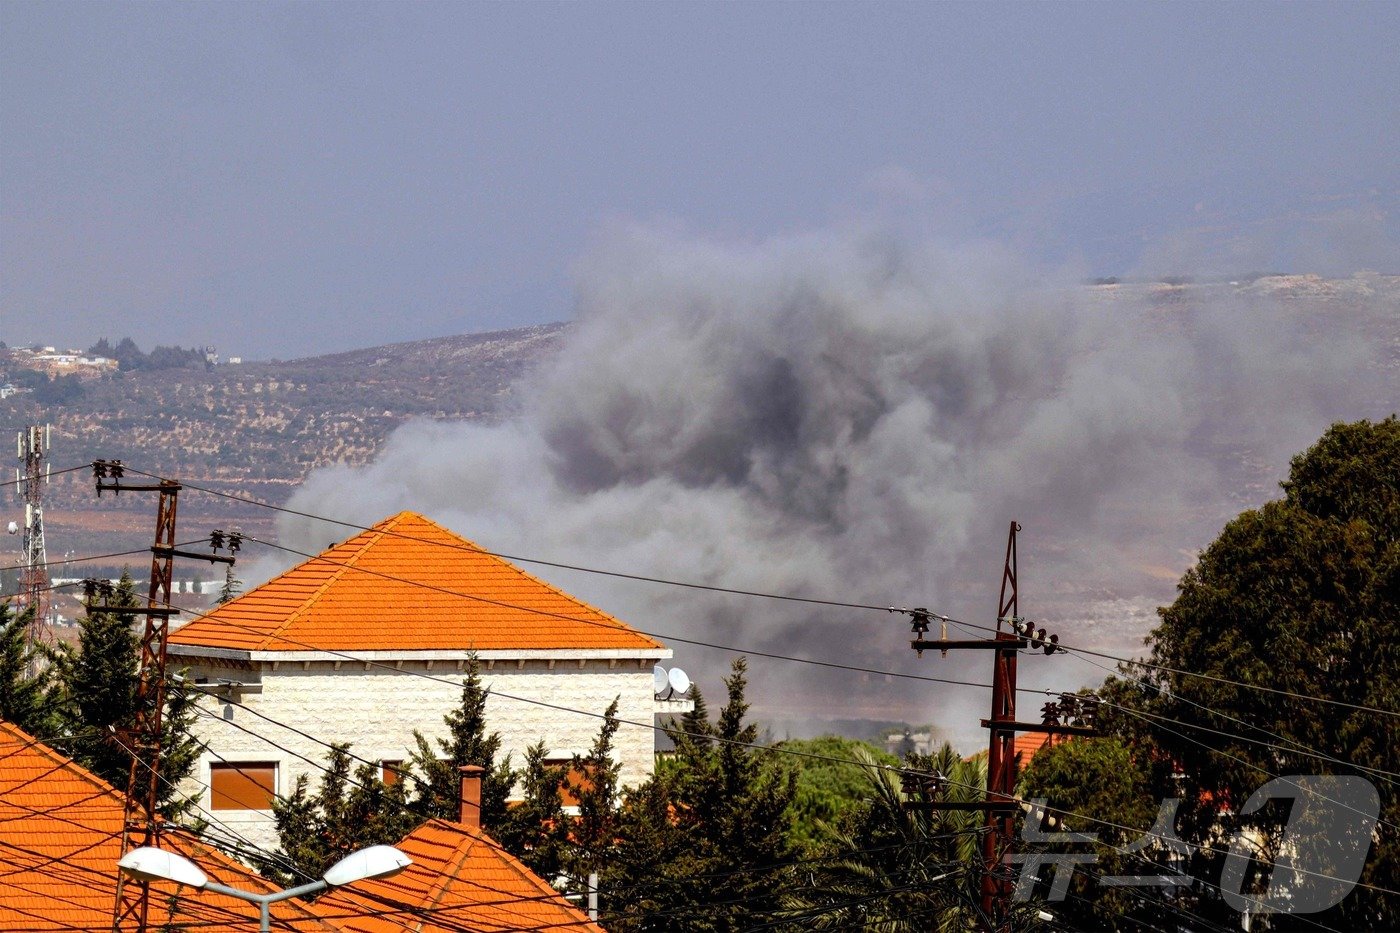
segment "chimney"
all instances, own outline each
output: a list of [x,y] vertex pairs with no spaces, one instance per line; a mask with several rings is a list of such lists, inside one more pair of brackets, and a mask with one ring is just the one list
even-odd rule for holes
[[475,828],[480,828],[480,818],[482,787],[482,779],[485,769],[478,765],[466,765],[459,768],[461,774],[459,804],[459,823]]

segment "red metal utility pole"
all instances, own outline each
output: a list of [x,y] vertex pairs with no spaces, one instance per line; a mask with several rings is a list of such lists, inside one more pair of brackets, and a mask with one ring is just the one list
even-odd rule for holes
[[[994,651],[991,717],[980,724],[990,730],[986,798],[980,802],[934,800],[945,783],[941,775],[911,775],[910,787],[934,788],[934,794],[922,793],[923,799],[905,801],[905,808],[924,810],[982,810],[986,812],[980,903],[984,929],[992,933],[1010,933],[1011,897],[1014,888],[1009,858],[1015,839],[1015,817],[1020,804],[1015,796],[1017,765],[1014,742],[1018,730],[1065,735],[1097,735],[1093,727],[1062,724],[1057,720],[1038,723],[1021,722],[1016,719],[1017,653],[1028,647],[1043,650],[1047,656],[1060,651],[1057,635],[1048,636],[1043,628],[1036,631],[1019,616],[1017,581],[1017,535],[1021,526],[1014,521],[1010,522],[994,639],[949,640],[945,629],[950,620],[923,609],[911,610],[916,638],[910,644],[921,656],[924,650],[937,649],[945,657],[948,650],[981,649]],[[933,618],[941,619],[944,628],[939,639],[925,638]]]
[[[987,803],[1014,805],[1017,762],[1014,749],[1015,732],[1017,652],[1026,643],[1011,629],[1019,621],[1017,591],[1017,534],[1021,526],[1013,520],[1010,524],[996,626],[991,719],[985,724],[990,731],[987,770]],[[1014,809],[989,809],[986,815],[986,832],[983,839],[984,872],[982,882],[982,913],[997,924],[1010,895],[1012,884],[1003,861],[1014,840]]]
[[[175,556],[233,564],[233,556],[182,551],[176,547],[175,533],[180,483],[163,479],[154,484],[124,484],[122,461],[97,461],[93,464],[97,492],[157,492],[159,496],[146,607],[90,607],[90,611],[120,612],[146,615],[140,645],[135,719],[129,728],[120,730],[120,741],[132,753],[125,799],[121,854],[142,846],[159,847],[160,824],[157,813],[161,775],[160,759],[167,658],[167,638],[170,617],[179,613],[170,604]],[[149,883],[130,881],[118,871],[112,929],[114,933],[147,932],[149,912]]]

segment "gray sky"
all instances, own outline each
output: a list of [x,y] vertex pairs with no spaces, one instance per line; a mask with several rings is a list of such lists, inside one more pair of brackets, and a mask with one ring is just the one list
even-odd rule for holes
[[727,4],[108,4],[0,3],[0,339],[81,345],[130,333],[141,343],[216,343],[224,354],[283,357],[571,317],[573,269],[611,231],[638,221],[733,243],[856,225],[955,243],[993,241],[1035,266],[1083,275],[1240,272],[1263,268],[1342,274],[1363,268],[1400,273],[1400,3],[1187,5]]

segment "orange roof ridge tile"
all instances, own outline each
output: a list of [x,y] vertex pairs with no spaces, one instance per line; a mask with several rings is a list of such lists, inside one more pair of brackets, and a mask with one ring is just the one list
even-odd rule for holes
[[[443,871],[424,899],[422,907],[430,909],[439,904],[449,891],[452,884],[456,882],[470,855],[472,846],[478,841],[468,833],[466,841],[455,848],[449,870]],[[441,824],[435,828],[451,827],[465,830],[466,827],[454,824],[436,818],[428,821],[429,824]]]

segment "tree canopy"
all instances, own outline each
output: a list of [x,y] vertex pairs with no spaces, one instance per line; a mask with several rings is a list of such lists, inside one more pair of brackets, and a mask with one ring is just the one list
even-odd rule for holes
[[[1400,422],[1394,418],[1334,425],[1310,448],[1293,459],[1282,498],[1244,512],[1228,523],[1182,578],[1175,601],[1159,611],[1160,623],[1148,639],[1147,663],[1129,666],[1103,689],[1112,704],[1106,721],[1133,754],[1155,797],[1181,797],[1178,833],[1201,849],[1194,873],[1217,879],[1230,833],[1245,828],[1259,838],[1266,861],[1279,854],[1287,807],[1240,813],[1250,794],[1278,775],[1357,775],[1373,783],[1381,799],[1380,819],[1361,883],[1343,902],[1322,914],[1267,917],[1271,929],[1307,929],[1319,924],[1342,929],[1376,929],[1400,925],[1400,898],[1388,892],[1400,876],[1400,800],[1395,775],[1400,769],[1400,641],[1395,636],[1400,615]],[[1220,889],[1206,885],[1196,896],[1193,911],[1222,922],[1238,915],[1222,905]],[[1027,780],[1051,791],[1057,783],[1036,768]],[[1246,881],[1257,893],[1269,879],[1261,872]],[[1079,805],[1102,813],[1106,803],[1082,799]],[[1117,792],[1130,793],[1123,770]],[[1059,793],[1074,801],[1073,787],[1061,786]]]

